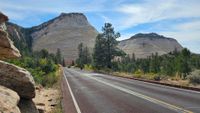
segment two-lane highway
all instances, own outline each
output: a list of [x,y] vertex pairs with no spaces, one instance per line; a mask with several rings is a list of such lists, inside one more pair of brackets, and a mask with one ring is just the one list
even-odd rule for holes
[[[72,69],[64,68],[64,73],[65,81],[68,86],[66,87],[69,91],[74,104],[74,108],[69,109],[76,109],[76,113],[189,113],[191,112],[200,113],[200,93],[198,92],[169,87],[165,86],[138,81],[124,78],[116,77],[102,74],[85,72],[86,71],[81,71],[76,69]],[[67,99],[63,101],[68,101]],[[71,111],[73,110],[68,110]]]

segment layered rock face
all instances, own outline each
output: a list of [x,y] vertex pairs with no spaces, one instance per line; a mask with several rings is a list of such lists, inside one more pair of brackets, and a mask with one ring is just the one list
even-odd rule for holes
[[163,36],[159,35],[155,33],[143,34],[139,33],[141,34],[137,34],[129,39],[121,41],[120,42],[118,46],[121,49],[131,56],[134,52],[136,58],[147,58],[147,57],[152,55],[153,54],[158,53],[158,55],[161,55],[166,54],[170,52],[175,50],[176,49],[178,51],[182,50],[183,48],[176,40],[171,38],[167,38]]
[[[14,65],[0,60],[0,108],[0,112],[11,113],[30,113],[26,111],[28,110],[27,109],[30,111],[34,111],[31,113],[38,113],[37,109],[31,106],[35,106],[31,99],[35,97],[35,84],[33,78],[30,73],[26,70],[17,66]],[[0,13],[0,26],[1,24],[0,31],[0,59],[15,58],[17,58],[21,56],[18,50],[13,44],[13,43],[8,37],[8,33],[7,35],[5,24],[4,22],[8,20],[8,19],[4,14]],[[20,102],[20,110],[18,106],[18,105]],[[25,98],[26,102],[23,102]],[[22,106],[25,105],[27,106]],[[29,106],[31,107],[26,107]]]
[[32,33],[31,35],[33,39],[33,49],[34,51],[43,49],[47,49],[50,52],[55,53],[59,47],[62,53],[62,54],[66,60],[71,61],[69,60],[74,60],[77,58],[78,54],[78,50],[77,48],[80,43],[84,43],[83,44],[91,49],[93,48],[95,43],[95,39],[98,33],[96,29],[90,25],[85,16],[81,13],[71,13],[65,14],[67,13],[62,13],[62,14],[54,19],[35,27],[31,28],[33,32]]
[[19,57],[21,56],[19,51],[17,49],[13,44],[13,43],[8,37],[8,35],[6,31],[5,32],[6,28],[5,23],[3,23],[9,19],[1,13],[0,14],[0,19],[1,17],[0,22],[0,59],[11,58]]

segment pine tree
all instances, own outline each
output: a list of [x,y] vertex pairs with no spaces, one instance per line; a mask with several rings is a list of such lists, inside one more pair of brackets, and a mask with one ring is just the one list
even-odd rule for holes
[[106,60],[104,54],[105,56],[106,52],[105,54],[106,50],[105,44],[106,42],[105,38],[102,38],[102,34],[98,34],[98,36],[96,38],[94,50],[93,55],[93,61],[94,65],[93,63],[94,67],[96,67],[98,69],[105,67],[106,63],[105,62]]
[[95,45],[93,59],[94,57],[94,64],[99,67],[104,67],[111,68],[112,66],[112,60],[115,56],[119,55],[120,51],[121,52],[117,47],[118,42],[117,41],[116,39],[121,36],[120,35],[119,33],[115,33],[114,29],[110,23],[105,23],[104,27],[102,29],[103,33],[99,34],[96,39],[96,43]]
[[65,67],[66,66],[64,57],[62,61],[62,66]]
[[57,48],[56,57],[56,63],[58,64],[62,64],[62,57],[61,53],[60,48]]
[[84,48],[83,43],[80,43],[78,47],[78,60],[77,58],[76,62],[79,68],[80,66],[81,70],[83,68],[85,64],[90,64],[91,62],[91,58],[88,47],[87,46],[85,47]]

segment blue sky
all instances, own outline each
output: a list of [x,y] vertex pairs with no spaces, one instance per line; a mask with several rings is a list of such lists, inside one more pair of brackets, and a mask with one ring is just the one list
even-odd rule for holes
[[200,0],[0,0],[0,10],[4,13],[9,16],[11,22],[13,22],[24,27],[29,27],[41,24],[41,23],[53,18],[57,16],[62,12],[68,13],[73,12],[80,12],[84,13],[87,17],[90,23],[100,32],[102,27],[105,22],[112,23],[116,31],[120,32],[121,36],[119,40],[127,39],[137,33],[144,33],[155,32],[165,36],[174,38],[185,47],[189,48],[193,52],[200,53]]

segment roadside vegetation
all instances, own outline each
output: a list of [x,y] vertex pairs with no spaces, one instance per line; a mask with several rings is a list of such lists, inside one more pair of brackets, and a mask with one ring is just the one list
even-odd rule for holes
[[200,84],[200,55],[193,54],[189,50],[185,48],[181,51],[177,51],[176,48],[174,51],[164,55],[160,56],[157,53],[153,54],[147,58],[143,59],[136,59],[134,53],[130,56],[131,55],[127,55],[122,51],[117,48],[118,43],[116,39],[121,35],[119,33],[115,33],[114,29],[110,23],[106,23],[102,30],[102,34],[101,32],[96,38],[96,41],[93,53],[89,53],[87,49],[86,51],[87,46],[85,46],[81,43],[78,48],[79,52],[79,57],[76,61],[76,66],[87,70],[91,70],[100,72],[113,74],[119,76],[126,76],[145,79],[152,80],[160,81],[163,80],[167,80],[169,79],[173,81],[179,81],[177,80],[184,81],[184,85],[186,80],[187,82],[193,84]]
[[57,82],[58,79],[56,75],[57,72],[59,67],[58,68],[58,64],[61,64],[62,62],[61,58],[61,54],[59,50],[59,48],[56,54],[49,54],[47,50],[43,49],[43,50],[36,52],[34,52],[29,55],[25,55],[23,56],[19,59],[10,60],[8,61],[16,65],[17,65],[26,69],[33,75],[34,79],[37,84],[40,84],[45,87],[50,87]]

